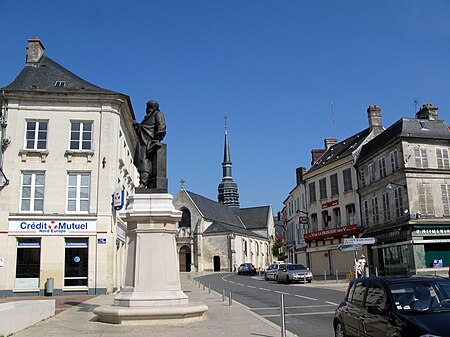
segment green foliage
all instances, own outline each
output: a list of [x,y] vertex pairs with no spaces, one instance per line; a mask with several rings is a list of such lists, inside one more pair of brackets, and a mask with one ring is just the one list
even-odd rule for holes
[[277,239],[272,247],[272,253],[274,257],[278,260],[282,260],[284,259],[284,255],[282,247],[283,247],[283,243],[282,239]]

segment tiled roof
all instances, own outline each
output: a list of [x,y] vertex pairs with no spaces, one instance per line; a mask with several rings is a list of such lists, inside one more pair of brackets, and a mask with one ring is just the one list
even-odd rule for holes
[[264,237],[246,229],[234,226],[227,224],[217,222],[213,222],[204,232],[204,234],[217,234],[230,233],[234,233],[252,237],[263,238],[265,238]]
[[[70,93],[76,92],[91,93],[106,93],[113,94],[116,92],[101,88],[82,79],[54,61],[47,56],[43,56],[38,63],[27,63],[13,82],[6,86],[0,89],[6,91],[22,91],[45,92],[59,93],[63,92]],[[60,85],[56,86],[57,81]]]
[[364,145],[362,148],[358,158],[358,162],[376,152],[380,149],[400,138],[444,139],[450,140],[450,132],[444,120],[433,120],[410,118],[402,118],[395,123],[383,132]]
[[270,214],[270,206],[260,206],[262,207],[243,208],[239,209],[239,216],[247,229],[253,229],[266,228],[267,222],[270,217],[272,217],[272,214]]
[[313,165],[307,172],[312,172],[318,169],[336,161],[347,156],[351,155],[354,150],[358,148],[363,141],[368,137],[371,131],[370,128],[368,128],[340,142],[335,144],[328,149]]

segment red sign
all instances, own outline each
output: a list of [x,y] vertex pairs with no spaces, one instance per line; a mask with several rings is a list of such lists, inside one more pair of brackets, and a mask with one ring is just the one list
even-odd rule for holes
[[309,241],[326,237],[335,236],[345,234],[351,232],[356,231],[358,225],[354,224],[353,225],[345,226],[322,231],[304,234],[304,237],[305,241]]
[[325,203],[322,204],[322,209],[328,208],[334,206],[339,205],[339,200],[335,200]]

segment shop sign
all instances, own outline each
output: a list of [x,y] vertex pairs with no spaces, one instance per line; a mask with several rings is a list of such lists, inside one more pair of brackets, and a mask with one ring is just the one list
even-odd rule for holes
[[38,236],[47,235],[91,235],[96,234],[97,226],[97,222],[90,220],[54,220],[50,219],[48,220],[13,220],[9,221],[9,235],[40,235]]
[[339,205],[339,200],[332,200],[334,201],[327,202],[322,204],[322,209],[323,209]]
[[98,238],[97,240],[98,244],[106,244],[106,238]]
[[304,239],[306,240],[310,240],[324,238],[326,237],[340,235],[348,233],[356,230],[358,225],[354,224],[353,225],[345,226],[331,229],[327,230],[310,233],[304,234]]
[[450,235],[450,228],[445,228],[439,229],[441,228],[424,228],[420,229],[416,229],[414,230],[414,234],[417,236],[425,236],[429,235],[436,236],[446,236]]
[[115,190],[113,194],[113,206],[115,210],[120,210],[123,208],[124,204],[124,190],[121,188],[119,188]]

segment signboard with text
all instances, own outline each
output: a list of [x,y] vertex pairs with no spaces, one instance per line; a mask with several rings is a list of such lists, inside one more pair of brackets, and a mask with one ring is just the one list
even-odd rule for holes
[[367,245],[374,244],[376,243],[376,239],[372,237],[368,237],[364,238],[344,238],[343,241],[344,244],[356,244]]
[[38,220],[13,220],[9,221],[9,228],[8,235],[29,235],[33,236],[54,235],[95,235],[97,232],[97,221],[93,220],[77,220],[71,219],[64,220],[60,219],[56,220],[51,219],[45,220],[40,219]]
[[338,248],[338,250],[344,252],[353,251],[357,251],[362,250],[362,245],[360,244],[343,244],[345,245],[340,245]]
[[335,228],[330,229],[316,232],[304,234],[304,237],[305,241],[310,241],[315,239],[319,239],[334,236],[338,236],[340,235],[349,233],[354,232],[357,230],[357,226],[358,225],[354,224],[352,225]]

